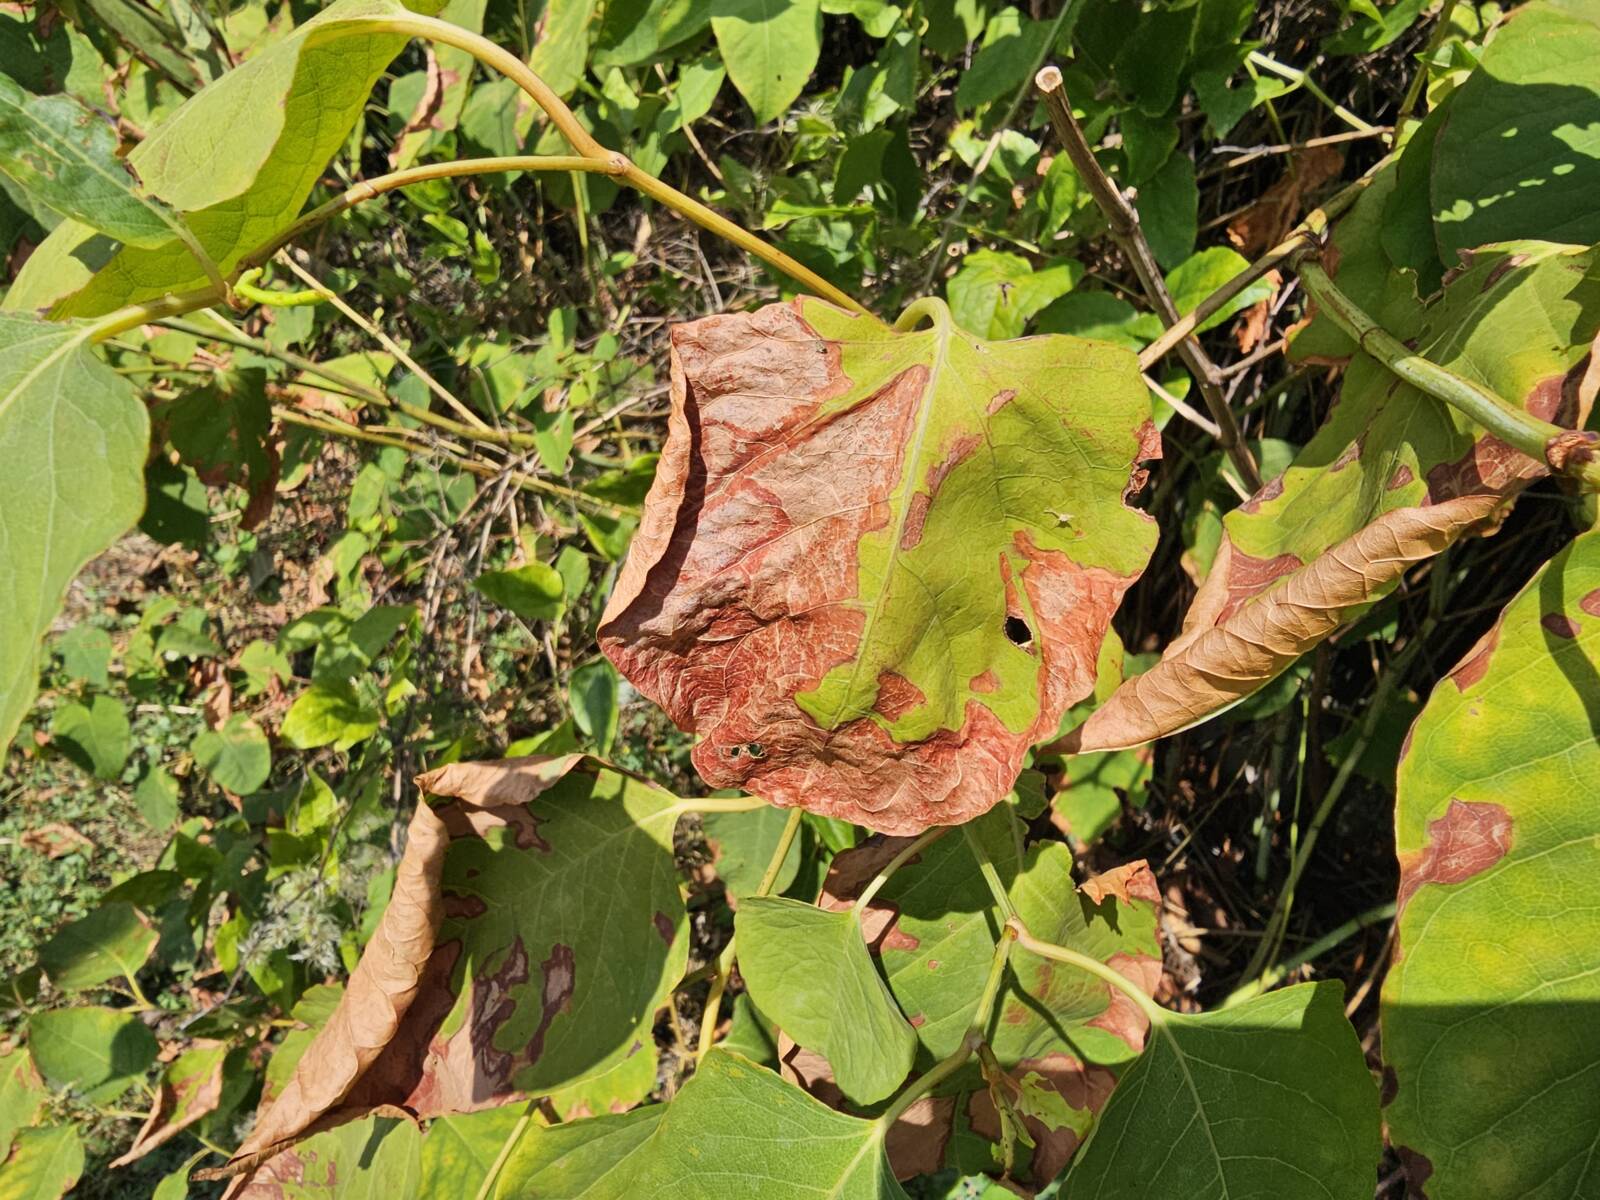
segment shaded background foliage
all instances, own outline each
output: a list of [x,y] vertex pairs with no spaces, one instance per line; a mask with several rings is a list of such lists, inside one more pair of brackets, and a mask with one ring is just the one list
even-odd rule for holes
[[[693,796],[687,741],[597,656],[592,633],[650,480],[665,416],[665,324],[775,297],[786,286],[704,232],[605,180],[529,175],[434,181],[353,209],[300,240],[292,258],[474,410],[528,436],[481,480],[461,470],[444,434],[397,419],[405,449],[353,437],[349,400],[375,389],[424,404],[429,387],[371,333],[328,305],[250,309],[230,333],[197,317],[114,346],[114,367],[142,388],[158,432],[142,529],[91,565],[51,635],[40,695],[5,764],[0,812],[0,972],[12,1031],[32,1008],[68,1011],[74,999],[39,983],[34,963],[62,923],[119,898],[145,914],[117,937],[139,963],[85,985],[106,1012],[150,1004],[138,1025],[191,1054],[226,1045],[225,1081],[194,1124],[126,1168],[99,1169],[128,1148],[159,1071],[154,1046],[126,1024],[110,1084],[88,1070],[48,1100],[53,1115],[81,1123],[89,1157],[77,1195],[147,1195],[199,1149],[236,1147],[289,1042],[315,1023],[377,925],[422,767],[512,753],[595,751]],[[962,326],[985,337],[1076,331],[1140,347],[1158,333],[1099,214],[1048,137],[1028,81],[1040,60],[1060,59],[1089,138],[1136,199],[1159,262],[1191,307],[1332,190],[1380,159],[1420,53],[1435,98],[1460,81],[1497,6],[1447,5],[1448,35],[1432,43],[1422,3],[989,4],[933,0],[783,5],[784,56],[817,59],[809,79],[783,78],[726,27],[746,5],[455,1],[444,12],[533,62],[597,134],[685,192],[725,209],[884,315],[926,291],[942,292]],[[1400,740],[1424,697],[1585,515],[1557,482],[1536,483],[1494,537],[1463,543],[1236,710],[1149,749],[1076,758],[1024,779],[1043,799],[1030,830],[1097,868],[1147,857],[1163,887],[1164,1001],[1183,1012],[1211,1007],[1279,962],[1297,977],[1339,979],[1371,1062],[1396,879],[1391,804]],[[0,8],[0,68],[34,93],[76,95],[134,143],[192,91],[316,12],[312,5],[80,0]],[[559,149],[510,87],[450,49],[409,45],[387,69],[316,196],[412,162]],[[1133,662],[1173,638],[1241,490],[1211,440],[1160,405],[1166,450],[1143,501],[1163,536],[1115,621]],[[1304,298],[1283,280],[1256,289],[1205,337],[1266,477],[1286,465],[1333,408],[1338,373],[1279,353]],[[771,842],[711,818],[679,827],[675,850],[689,891],[690,973],[712,960],[732,929],[727,893],[753,890]],[[686,1078],[706,987],[691,983],[655,1025],[661,1098]],[[0,204],[0,251],[12,280],[57,216],[9,183]],[[814,897],[829,862],[864,831],[808,817],[787,895]],[[1333,786],[1344,790],[1288,898],[1291,858]],[[1192,400],[1189,378],[1171,364],[1158,382]],[[1375,1182],[1382,1196],[1403,1188],[1392,1157]],[[922,1194],[970,1195],[947,1174]],[[1344,935],[1305,963],[1301,952],[1335,930]],[[263,286],[304,286],[277,264]],[[1369,737],[1360,725],[1376,696],[1384,702]],[[1393,642],[1421,647],[1390,666]]]

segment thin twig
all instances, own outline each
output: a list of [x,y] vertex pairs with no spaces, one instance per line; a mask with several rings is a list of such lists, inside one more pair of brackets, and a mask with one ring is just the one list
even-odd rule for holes
[[[1057,137],[1107,221],[1112,234],[1128,258],[1148,298],[1165,326],[1174,326],[1181,320],[1159,267],[1141,229],[1136,211],[1100,166],[1071,110],[1060,69],[1050,64],[1036,74],[1034,83],[1043,98]],[[1180,354],[1193,375],[1212,419],[1218,428],[1217,439],[1252,493],[1262,486],[1257,466],[1222,395],[1216,368],[1191,332],[1177,345]]]
[[1191,338],[1195,329],[1251,284],[1284,262],[1318,243],[1332,221],[1351,207],[1374,178],[1380,163],[1362,177],[1343,189],[1305,217],[1293,231],[1249,266],[1207,297],[1189,313],[1169,325],[1166,331],[1140,353],[1140,366],[1147,370],[1169,352]]

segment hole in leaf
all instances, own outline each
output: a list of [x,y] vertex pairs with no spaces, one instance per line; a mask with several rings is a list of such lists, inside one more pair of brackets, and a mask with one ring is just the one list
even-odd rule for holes
[[765,750],[761,743],[753,742],[748,744],[744,748],[746,754],[751,758],[760,760],[765,757]]
[[1031,632],[1026,622],[1015,616],[1008,616],[1005,621],[1004,630],[1006,636],[1014,645],[1025,648],[1030,644],[1032,639]]

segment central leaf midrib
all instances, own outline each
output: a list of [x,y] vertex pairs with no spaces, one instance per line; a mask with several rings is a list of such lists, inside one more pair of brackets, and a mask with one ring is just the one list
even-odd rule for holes
[[830,731],[838,729],[841,712],[855,692],[876,624],[887,603],[891,581],[900,551],[900,544],[911,508],[911,497],[920,475],[919,470],[934,409],[938,383],[948,364],[948,353],[953,325],[947,312],[932,331],[938,348],[923,390],[922,405],[913,441],[907,455],[904,475],[905,493],[893,526],[882,586],[868,609],[867,621],[857,645],[857,650],[846,687],[824,727]]

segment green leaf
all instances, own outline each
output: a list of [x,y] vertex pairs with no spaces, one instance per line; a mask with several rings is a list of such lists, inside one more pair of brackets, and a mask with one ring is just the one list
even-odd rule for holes
[[557,95],[567,99],[582,81],[590,43],[590,30],[596,6],[595,0],[547,0],[540,22],[540,35],[529,59],[530,67]]
[[81,1176],[85,1162],[84,1148],[77,1128],[71,1125],[52,1125],[23,1130],[18,1134],[10,1157],[0,1164],[0,1200],[58,1200],[72,1189]]
[[[870,904],[863,921],[890,989],[903,1012],[912,1015],[920,1045],[917,1068],[924,1071],[956,1049],[973,1019],[992,959],[996,921],[993,900],[963,835],[946,835],[900,869]],[[1080,970],[1015,949],[987,1033],[996,1061],[1018,1087],[1030,1071],[1044,1072],[1048,1085],[1033,1084],[1036,1102],[1053,1105],[1046,1088],[1071,1116],[1066,1125],[1031,1124],[1037,1168],[1052,1175],[1072,1152],[1100,1101],[1093,1089],[1083,1089],[1084,1077],[1109,1083],[1139,1051],[1143,1029],[1137,1012],[1104,982]],[[1098,902],[1074,886],[1071,851],[1059,842],[1036,845],[1019,862],[1013,817],[1001,806],[972,826],[1006,887],[1018,915],[1036,936],[1084,953],[1151,988],[1159,976],[1155,883],[1142,863],[1132,864]],[[831,908],[851,902],[905,842],[901,839],[875,839],[834,859],[824,900]],[[916,1138],[971,1170],[990,1169],[990,1146],[981,1141],[973,1162],[943,1143],[961,1129],[933,1124],[919,1130]],[[954,1092],[980,1095],[987,1090],[976,1065],[968,1065],[947,1087]],[[987,1126],[972,1133],[991,1140],[1001,1131]]]
[[800,94],[816,66],[820,54],[822,21],[818,0],[717,0],[710,23],[731,81],[750,106],[758,123],[764,123],[784,113]]
[[233,713],[217,730],[205,730],[194,739],[191,748],[197,763],[218,786],[236,795],[242,796],[257,792],[266,782],[271,772],[271,751],[266,735],[255,721],[241,713]]
[[311,749],[328,745],[344,751],[373,735],[381,724],[381,714],[365,702],[349,681],[316,682],[297,698],[285,716],[280,732],[285,742],[297,749]]
[[116,1098],[154,1063],[159,1047],[150,1029],[131,1012],[88,1005],[33,1013],[28,1022],[28,1048],[41,1075],[53,1088],[72,1088],[85,1094],[91,1103],[104,1103]]
[[49,1093],[40,1080],[26,1049],[18,1047],[0,1055],[0,1164],[4,1163],[17,1133],[35,1124],[49,1098]]
[[1382,995],[1383,1054],[1397,1087],[1384,1117],[1414,1183],[1435,1200],[1502,1200],[1586,1194],[1595,1186],[1597,1165],[1588,1153],[1600,1123],[1600,1101],[1587,1083],[1598,1057],[1586,1027],[1596,1004],[1597,924],[1588,900],[1599,864],[1589,783],[1600,763],[1594,718],[1600,703],[1600,535],[1589,531],[1551,559],[1508,605],[1495,625],[1434,690],[1408,738],[1399,771],[1395,816],[1400,875],[1397,949]]
[[1429,196],[1438,250],[1445,267],[1455,266],[1458,251],[1520,237],[1587,245],[1600,240],[1600,213],[1592,201],[1600,181],[1600,146],[1593,134],[1600,117],[1600,86],[1592,67],[1600,48],[1600,8],[1588,3],[1568,4],[1540,2],[1519,7],[1484,49],[1479,68],[1451,97],[1433,145]]
[[1141,186],[1137,208],[1146,237],[1159,264],[1169,269],[1174,268],[1190,256],[1198,233],[1198,189],[1193,161],[1180,149],[1174,152],[1154,175]]
[[[364,980],[329,1027],[346,1070],[353,1055],[337,1039],[372,1036],[373,1006],[361,999],[403,975],[423,983],[387,1040],[431,1049],[365,1081],[345,1075],[369,1104],[404,1103],[426,1118],[529,1095],[548,1096],[562,1118],[637,1105],[656,1085],[656,1052],[651,1026],[684,972],[690,938],[673,855],[673,828],[692,804],[585,755],[450,764],[418,778],[437,819],[414,829],[398,885],[367,952],[378,960],[357,968]],[[417,938],[417,923],[442,896],[443,920],[435,937]],[[426,903],[414,881],[425,870],[437,881]],[[327,1077],[321,1062],[307,1068]]]
[[286,1192],[297,1200],[402,1200],[419,1194],[421,1144],[425,1141],[415,1122],[405,1117],[373,1116],[344,1123],[301,1141],[269,1160],[258,1176],[289,1182],[293,1190]]
[[66,95],[32,96],[6,75],[0,75],[0,172],[25,191],[29,199],[128,245],[150,248],[162,245],[180,237],[181,220],[172,209],[146,192],[131,164],[117,157],[119,140],[112,122]]
[[1134,1195],[1144,1200],[1191,1200],[1198,1196],[1369,1196],[1381,1148],[1377,1093],[1355,1033],[1343,1014],[1343,985],[1331,981],[1287,988],[1225,1010],[1196,1015],[1163,1012],[1155,1022],[1145,1051],[1119,1082],[1088,1141],[1073,1160],[1062,1194],[1071,1199]]
[[[1209,247],[1191,256],[1167,274],[1165,282],[1180,315],[1187,314],[1235,276],[1247,269],[1250,263],[1229,247]],[[1272,284],[1263,279],[1252,283],[1215,313],[1198,326],[1197,332],[1203,332],[1221,325],[1235,314],[1268,297],[1273,292]]]
[[[744,812],[709,812],[702,815],[702,822],[715,871],[724,884],[730,905],[736,907],[741,898],[754,895],[788,822],[789,812],[771,805]],[[799,839],[795,839],[773,882],[772,894],[782,894],[798,875],[801,857]]]
[[990,19],[981,46],[970,67],[962,74],[954,95],[957,113],[965,113],[997,99],[1014,95],[1028,80],[1044,52],[1055,22],[1030,20],[1014,7],[1006,6]]
[[94,687],[105,688],[109,679],[108,672],[113,646],[109,633],[98,627],[80,623],[67,631],[56,643],[57,652],[62,656],[62,669],[74,679],[85,682]]
[[419,1197],[476,1196],[498,1161],[502,1149],[529,1110],[526,1102],[519,1101],[477,1112],[447,1115],[432,1122],[421,1144]]
[[252,368],[219,373],[212,384],[189,392],[158,411],[158,428],[203,482],[216,487],[228,482],[245,488],[249,498],[241,524],[248,530],[261,522],[270,510],[278,477],[279,457],[268,436],[272,421],[270,402],[266,394],[266,372],[261,368]]
[[[403,35],[372,32],[361,19],[406,11],[390,0],[340,0],[206,87],[155,128],[127,157],[147,192],[183,214],[195,237],[225,274],[232,272],[242,256],[266,243],[294,220],[334,152],[345,143],[380,75],[407,40]],[[25,265],[4,301],[8,309],[49,309],[55,317],[99,315],[131,303],[205,286],[206,276],[181,244],[117,247],[91,228],[71,220],[62,222]],[[433,11],[439,4],[418,3],[418,9]]]
[[541,562],[530,562],[521,566],[505,570],[484,572],[473,581],[473,587],[492,602],[528,621],[553,621],[560,618],[565,609],[563,576],[555,569]]
[[549,1127],[535,1127],[516,1147],[495,1192],[500,1200],[531,1196],[593,1200],[632,1200],[642,1197],[702,1195],[709,1179],[727,1187],[742,1182],[745,1194],[767,1200],[801,1200],[822,1196],[845,1200],[907,1200],[884,1158],[882,1126],[831,1110],[750,1061],[720,1048],[711,1052],[671,1104]]
[[[1061,336],[992,343],[961,333],[936,299],[919,302],[928,327],[896,331],[810,298],[675,330],[673,424],[640,534],[598,629],[601,648],[637,688],[698,737],[691,760],[707,782],[895,833],[962,822],[1006,796],[1030,745],[1056,730],[1066,707],[1093,690],[1095,657],[1119,597],[1143,569],[1156,530],[1124,501],[1151,409],[1134,357],[1126,349]],[[759,424],[749,425],[751,396],[763,397]],[[819,463],[827,465],[828,487],[817,486]]]
[[86,330],[80,326],[46,324],[27,317],[0,313],[0,458],[7,466],[0,474],[0,751],[7,747],[37,688],[40,640],[47,631],[76,572],[136,521],[143,502],[143,465],[147,450],[149,420],[131,385],[88,351]]
[[907,1078],[918,1040],[871,961],[855,910],[828,912],[802,901],[751,896],[739,906],[736,922],[740,970],[754,1003],[798,1043],[825,1055],[844,1094],[860,1104],[872,1104],[887,1097]]
[[619,681],[616,670],[606,660],[597,660],[574,669],[570,676],[568,694],[575,724],[601,754],[608,753],[615,738],[619,719]]
[[630,66],[648,61],[701,33],[709,24],[714,7],[712,0],[615,0],[605,6],[593,60],[596,67]]
[[86,916],[63,927],[39,951],[40,963],[54,986],[67,991],[80,991],[116,979],[132,979],[148,959],[159,939],[158,932],[147,918],[131,903],[113,901],[102,904]]
[[159,766],[153,766],[146,773],[135,789],[134,798],[140,814],[151,829],[161,832],[169,829],[178,817],[179,785],[166,770]]
[[1083,273],[1082,265],[1070,260],[1036,273],[1026,258],[1008,253],[984,250],[969,254],[947,285],[951,314],[963,329],[981,338],[1002,340],[1021,336],[1028,320],[1050,303],[1071,290]]
[[74,760],[103,780],[119,777],[131,751],[131,733],[125,710],[120,702],[102,693],[93,697],[88,707],[74,703],[58,709],[51,724],[51,735]]
[[1145,788],[1151,777],[1153,768],[1151,751],[1142,749],[1072,755],[1064,764],[1067,777],[1051,800],[1050,806],[1076,844],[1087,844],[1096,841],[1121,818],[1123,796],[1134,809],[1142,807],[1146,798]]

